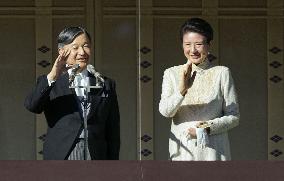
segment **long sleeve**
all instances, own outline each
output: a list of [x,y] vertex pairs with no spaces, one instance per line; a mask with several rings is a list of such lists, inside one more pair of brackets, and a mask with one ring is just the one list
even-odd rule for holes
[[106,137],[107,137],[107,141],[108,149],[107,148],[108,159],[113,160],[117,160],[119,159],[120,141],[120,118],[119,109],[116,92],[115,87],[115,83],[116,82],[112,81],[112,86],[111,103],[111,107],[108,118],[107,122],[107,126],[106,128],[107,132]]
[[34,113],[39,113],[43,112],[44,108],[44,106],[48,103],[49,99],[49,94],[53,86],[54,85],[49,86],[48,81],[46,75],[42,75],[44,76],[40,76],[37,80],[36,86],[33,89],[31,93],[27,96],[25,100],[24,105],[28,110]]
[[169,74],[171,73],[169,69],[168,69],[164,72],[163,79],[162,88],[161,99],[159,103],[159,110],[162,115],[166,117],[173,117],[176,113],[180,106],[184,98],[180,93],[178,90],[177,86],[170,77],[174,75]]
[[221,80],[221,87],[223,98],[223,106],[222,104],[223,110],[223,116],[212,120],[208,121],[210,125],[210,134],[217,134],[228,131],[229,130],[235,127],[239,124],[239,120],[240,116],[239,111],[239,107],[237,99],[237,94],[235,90],[234,83],[230,72],[228,68],[227,68],[222,71]]

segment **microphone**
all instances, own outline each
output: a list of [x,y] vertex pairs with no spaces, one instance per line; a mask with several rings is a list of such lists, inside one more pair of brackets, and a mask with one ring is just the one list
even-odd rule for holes
[[95,70],[94,66],[90,64],[87,65],[87,70],[92,74],[94,75],[98,82],[104,83],[105,81],[101,74]]
[[71,85],[74,81],[76,74],[80,67],[79,64],[76,64],[72,66],[71,71],[69,75],[69,85]]

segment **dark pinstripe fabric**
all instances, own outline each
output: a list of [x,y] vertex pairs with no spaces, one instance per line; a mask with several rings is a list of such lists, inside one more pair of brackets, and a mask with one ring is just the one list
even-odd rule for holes
[[[70,154],[68,158],[68,160],[84,160],[84,131],[82,131],[80,137],[79,135],[79,139],[74,148]],[[83,118],[89,114],[90,107],[90,103],[87,103],[85,97],[86,99],[86,97],[84,89],[80,88],[75,88],[78,103],[80,106],[81,107],[80,112]],[[75,84],[80,85],[82,85],[82,82],[80,82],[84,79],[79,75],[75,77]],[[87,145],[87,151],[86,160],[91,160],[90,154]],[[83,111],[86,111],[86,115],[85,112]],[[86,83],[89,84],[89,82]],[[86,108],[86,110],[84,109]]]

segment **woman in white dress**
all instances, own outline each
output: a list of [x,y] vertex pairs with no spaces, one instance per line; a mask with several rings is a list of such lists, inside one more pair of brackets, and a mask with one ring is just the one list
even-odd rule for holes
[[207,58],[213,37],[213,30],[209,23],[202,19],[198,18],[193,18],[186,21],[181,27],[180,32],[184,54],[187,59],[185,64],[169,68],[165,70],[163,78],[161,98],[159,105],[159,110],[162,115],[166,117],[172,118],[172,122],[169,143],[170,160],[194,160],[198,161],[231,160],[230,147],[228,136],[228,131],[238,125],[240,116],[236,93],[232,77],[229,68],[222,66],[215,66],[211,65]]

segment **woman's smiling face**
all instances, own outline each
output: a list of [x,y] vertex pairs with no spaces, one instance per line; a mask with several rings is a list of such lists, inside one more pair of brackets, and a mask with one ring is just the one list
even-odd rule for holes
[[202,63],[206,58],[207,57],[210,45],[211,44],[207,43],[206,37],[198,33],[194,32],[188,32],[183,35],[183,48],[184,54],[186,57],[191,63],[198,64]]

